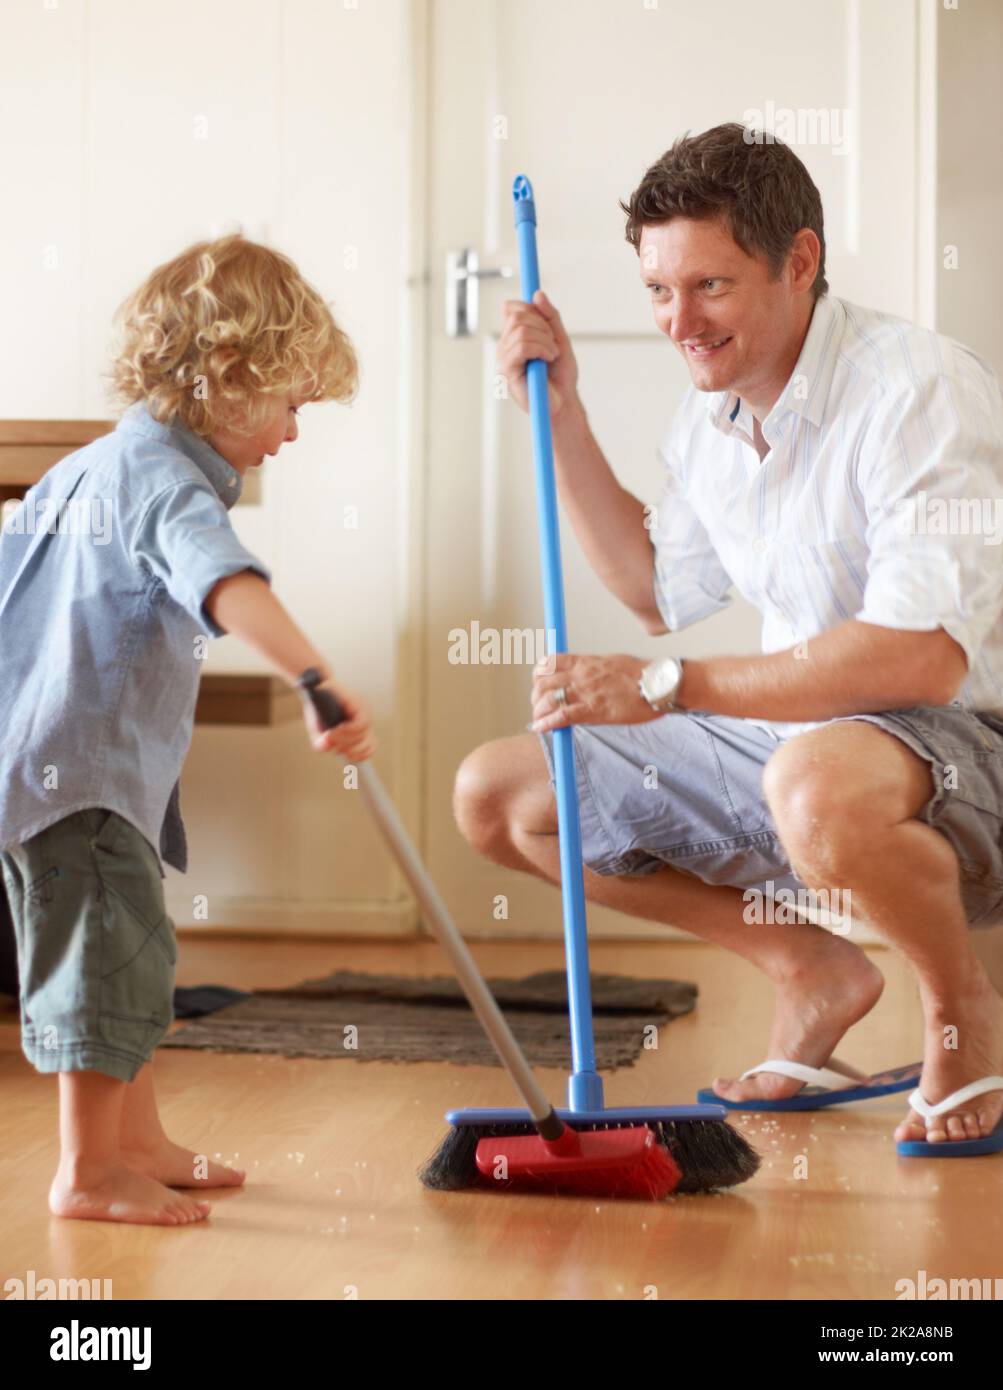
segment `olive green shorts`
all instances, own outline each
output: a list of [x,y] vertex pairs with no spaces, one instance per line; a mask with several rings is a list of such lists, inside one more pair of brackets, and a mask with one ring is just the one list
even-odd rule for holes
[[151,1056],[172,1022],[177,945],[173,924],[166,912],[158,861],[153,848],[133,824],[114,811],[90,807],[67,817],[0,855],[17,941],[23,1053],[41,1073],[93,1070],[130,1082]]

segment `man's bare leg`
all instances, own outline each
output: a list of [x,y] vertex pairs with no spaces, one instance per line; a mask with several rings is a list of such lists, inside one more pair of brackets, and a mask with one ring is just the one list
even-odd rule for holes
[[[884,982],[881,973],[857,946],[810,923],[753,925],[743,919],[746,902],[739,888],[711,885],[666,865],[645,876],[600,875],[584,869],[585,892],[589,899],[628,914],[676,926],[743,956],[764,972],[776,987],[776,1012],[767,1055],[825,1066],[845,1031],[870,1011],[880,996]],[[457,773],[453,810],[460,830],[474,847],[498,863],[560,884],[556,802],[544,755],[535,735],[522,735],[485,744],[468,756]],[[801,1084],[784,1077],[764,1075],[754,1079],[754,1093],[766,1099],[795,1094]]]
[[[925,1019],[925,1045],[921,1089],[926,1102],[936,1103],[968,1083],[992,1075],[1003,1075],[1003,1005],[974,951],[961,897],[958,860],[946,837],[915,817],[934,793],[929,765],[893,735],[865,722],[840,722],[802,734],[780,748],[767,766],[763,785],[778,831],[799,876],[814,888],[850,890],[852,907],[905,954],[917,975]],[[1003,1091],[994,1091],[960,1106],[953,1115],[925,1122],[912,1111],[896,1132],[896,1139],[963,1139],[988,1134],[1003,1113]]]

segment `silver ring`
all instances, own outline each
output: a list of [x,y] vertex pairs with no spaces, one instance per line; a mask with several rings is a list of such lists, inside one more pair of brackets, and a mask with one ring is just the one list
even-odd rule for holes
[[556,688],[553,692],[555,702],[563,706],[567,704],[567,690],[564,686]]

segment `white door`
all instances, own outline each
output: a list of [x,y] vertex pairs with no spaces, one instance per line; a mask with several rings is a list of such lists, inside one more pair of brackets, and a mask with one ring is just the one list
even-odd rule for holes
[[[645,501],[654,501],[662,484],[653,452],[687,383],[685,366],[654,326],[618,205],[675,137],[733,119],[753,123],[757,112],[796,148],[821,189],[826,216],[828,278],[833,294],[911,317],[915,312],[916,14],[913,1],[785,0],[565,0],[429,0],[428,250],[433,289],[428,320],[425,668],[426,735],[422,811],[428,862],[466,933],[496,932],[495,896],[508,896],[508,931],[560,935],[562,918],[556,889],[490,863],[466,846],[451,817],[451,794],[456,769],[468,751],[484,741],[526,731],[530,666],[451,663],[449,633],[543,627],[529,420],[512,402],[496,399],[494,355],[502,298],[518,296],[518,279],[480,282],[480,327],[468,338],[447,337],[444,314],[446,255],[465,247],[477,251],[482,267],[516,266],[510,191],[515,174],[527,173],[536,189],[541,280],[571,333],[581,370],[580,389],[595,432],[621,483]],[[758,651],[760,618],[744,603],[675,637],[648,637],[592,575],[568,526],[561,525],[570,651],[648,654]],[[623,929],[628,919],[590,904],[592,933]]]

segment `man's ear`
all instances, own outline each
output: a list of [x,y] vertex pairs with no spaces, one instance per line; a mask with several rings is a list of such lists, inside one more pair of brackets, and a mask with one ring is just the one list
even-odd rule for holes
[[815,232],[809,228],[803,228],[795,234],[788,257],[788,263],[792,276],[792,288],[796,290],[808,290],[813,285],[817,274],[821,251],[819,240]]

